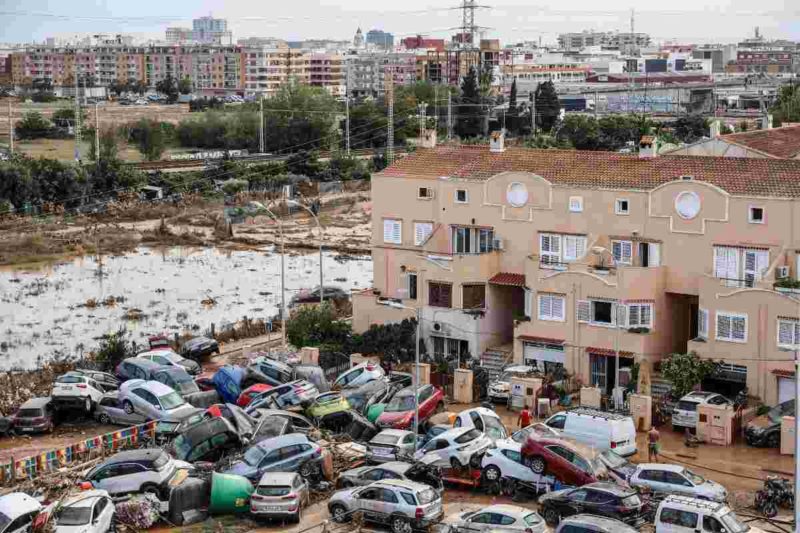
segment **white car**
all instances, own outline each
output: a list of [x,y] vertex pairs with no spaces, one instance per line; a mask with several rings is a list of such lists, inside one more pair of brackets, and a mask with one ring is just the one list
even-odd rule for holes
[[731,403],[728,399],[721,395],[713,392],[695,391],[684,396],[678,401],[673,410],[672,417],[672,425],[674,430],[685,428],[695,429],[697,424],[697,407],[702,404],[723,405]]
[[458,468],[469,465],[476,467],[480,466],[483,455],[493,446],[491,439],[475,428],[466,428],[462,427],[449,430],[433,438],[415,453],[415,459],[419,460],[428,465]]
[[189,404],[173,389],[157,381],[133,380],[128,380],[121,385],[118,398],[125,412],[129,415],[137,413],[143,416],[148,420],[172,420],[181,419],[184,414],[196,410]]
[[160,349],[141,353],[137,355],[138,358],[147,359],[160,365],[180,368],[192,375],[196,375],[201,372],[201,368],[198,362],[183,357],[170,349]]
[[511,399],[510,384],[511,378],[515,376],[524,376],[534,372],[534,368],[526,365],[516,365],[505,368],[497,379],[489,383],[488,388],[488,397],[490,401],[506,403]]
[[630,476],[629,483],[631,487],[647,488],[655,493],[681,495],[718,502],[724,502],[727,498],[727,490],[720,484],[702,477],[680,465],[656,463],[638,464],[636,471]]
[[471,533],[475,532],[498,533],[545,533],[546,523],[537,512],[521,506],[500,504],[502,505],[492,505],[476,511],[459,513],[446,519],[450,533]]
[[559,431],[562,435],[599,450],[611,450],[623,457],[628,457],[637,453],[636,430],[632,416],[602,411],[586,407],[579,407],[554,414],[544,424]]
[[533,483],[541,482],[547,479],[540,474],[534,473],[532,469],[524,464],[521,451],[522,445],[512,441],[506,440],[497,443],[496,447],[487,451],[482,460],[481,465],[483,474],[487,481],[498,481],[504,478],[512,478],[516,480]]
[[456,417],[453,424],[454,427],[473,427],[486,434],[493,442],[508,438],[508,433],[500,417],[492,410],[483,407],[479,407],[461,411]]
[[765,533],[763,529],[744,523],[726,504],[705,501],[681,496],[668,496],[659,505],[654,519],[655,533],[718,533],[722,532],[735,533]]
[[370,362],[365,362],[341,374],[334,382],[331,388],[334,389],[355,388],[365,384],[371,381],[383,378],[386,374],[380,365]]
[[102,398],[104,393],[102,387],[93,379],[80,373],[74,372],[69,372],[57,378],[53,386],[51,398],[56,407],[73,407],[82,408],[86,413],[90,413]]
[[561,436],[561,432],[541,422],[537,422],[518,430],[511,435],[507,440],[513,442],[523,445],[530,435],[534,435],[547,438],[556,438]]
[[107,533],[112,527],[114,518],[115,506],[106,490],[88,490],[71,497],[64,502],[57,511],[55,519],[55,533]]
[[0,497],[0,533],[26,533],[30,531],[31,525],[36,516],[41,512],[42,507],[37,500],[24,493],[18,492],[14,492]]

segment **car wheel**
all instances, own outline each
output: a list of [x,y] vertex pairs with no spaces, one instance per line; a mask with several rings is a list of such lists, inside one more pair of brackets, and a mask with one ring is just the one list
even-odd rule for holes
[[536,456],[531,458],[530,463],[530,467],[533,472],[540,475],[544,474],[546,468],[546,464],[544,459],[540,456]]
[[404,517],[400,516],[394,516],[391,520],[391,529],[393,533],[410,533],[412,529],[410,524],[408,520]]
[[547,524],[552,527],[556,526],[560,522],[561,516],[557,509],[549,507],[544,510],[544,518]]
[[769,435],[766,441],[766,446],[770,448],[776,448],[780,447],[780,434],[776,432]]
[[110,424],[111,421],[109,416],[105,413],[103,413],[99,415],[99,422],[103,424]]
[[479,454],[475,454],[470,457],[469,464],[474,468],[479,468],[481,464],[482,458]]
[[354,486],[352,482],[348,480],[343,480],[340,485],[342,489],[343,488],[350,488]]
[[672,427],[672,431],[674,432],[678,432],[680,431],[680,427],[673,424]]
[[296,524],[299,524],[301,520],[301,510],[299,507],[298,510],[296,514],[292,517],[292,522]]
[[458,469],[463,467],[463,465],[459,462],[457,458],[453,457],[451,457],[450,462],[451,467],[455,469]]
[[484,471],[485,478],[489,481],[498,481],[501,477],[501,471],[495,465],[489,465]]
[[330,511],[333,521],[339,523],[343,523],[349,519],[346,508],[342,505],[338,504],[331,505]]
[[123,408],[126,413],[130,415],[134,413],[134,408],[132,404],[129,400],[124,400],[123,403]]
[[92,398],[86,397],[84,403],[84,410],[87,414],[92,412],[93,403],[91,399]]
[[299,471],[300,476],[304,478],[309,478],[315,475],[318,470],[317,465],[309,461],[300,466]]
[[141,494],[151,494],[160,500],[160,496],[161,492],[157,485],[150,484],[146,484],[141,487]]

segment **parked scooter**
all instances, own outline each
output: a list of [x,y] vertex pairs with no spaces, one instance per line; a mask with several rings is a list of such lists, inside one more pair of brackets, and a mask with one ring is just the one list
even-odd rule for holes
[[764,483],[764,488],[756,492],[755,499],[755,509],[770,519],[777,514],[779,507],[784,507],[792,509],[794,504],[794,490],[793,485],[789,480],[775,476],[769,476]]

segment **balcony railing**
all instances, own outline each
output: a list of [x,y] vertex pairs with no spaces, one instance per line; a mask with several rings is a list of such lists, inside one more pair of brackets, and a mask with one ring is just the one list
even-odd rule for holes
[[753,278],[744,279],[724,278],[716,278],[721,281],[724,286],[734,288],[753,288],[755,283],[755,279]]

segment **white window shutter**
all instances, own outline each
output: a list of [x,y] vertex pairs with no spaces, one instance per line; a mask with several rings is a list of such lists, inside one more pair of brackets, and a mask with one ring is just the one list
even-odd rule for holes
[[415,223],[414,230],[415,228],[415,245],[419,246],[423,244],[428,238],[432,232],[432,223]]
[[572,236],[565,236],[564,241],[565,241],[564,252],[564,259],[565,261],[577,259],[577,246],[576,237]]
[[551,241],[550,246],[551,244],[551,251],[555,254],[560,254],[561,250],[561,237],[558,235],[551,235],[550,237]]
[[769,266],[769,252],[766,250],[761,250],[756,253],[756,271],[757,279],[762,279],[764,274]]
[[633,304],[628,306],[628,322],[631,327],[636,327],[640,326],[640,305]]
[[651,267],[660,266],[660,243],[648,243],[649,253],[649,261]]
[[699,309],[698,331],[701,337],[707,337],[709,330],[709,314],[708,310],[703,309]]
[[524,310],[525,316],[531,318],[532,316],[532,300],[533,296],[531,290],[526,288],[524,298]]
[[591,318],[591,302],[586,300],[581,300],[577,302],[577,320],[580,322],[589,322]]
[[[616,305],[616,323],[618,327],[623,328],[628,327],[629,322],[630,320],[629,316],[630,308],[624,304],[620,303]],[[633,321],[629,325],[634,326]]]
[[565,298],[560,296],[553,296],[552,299],[552,312],[553,318],[563,321],[565,320]]
[[586,237],[576,237],[576,259],[580,259],[585,255],[586,251]]
[[394,221],[388,219],[383,221],[384,227],[384,242],[388,243],[393,242],[393,231]]
[[402,242],[401,223],[401,221],[397,220],[394,223],[393,232],[394,242],[398,244]]
[[615,261],[619,262],[621,259],[622,253],[622,249],[621,242],[617,241],[613,241],[612,244],[612,254],[614,257]]
[[719,247],[714,247],[714,276],[717,278],[726,278],[726,249]]
[[632,262],[632,243],[629,241],[622,241],[622,255],[624,263],[628,264]]

